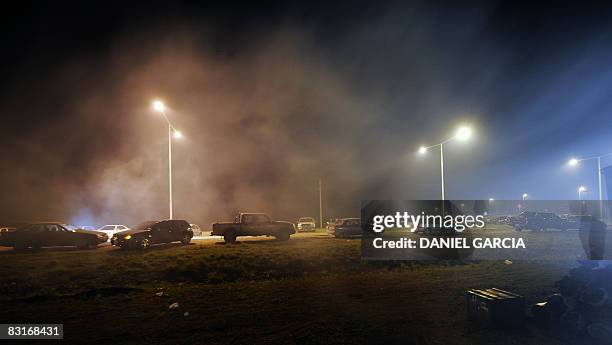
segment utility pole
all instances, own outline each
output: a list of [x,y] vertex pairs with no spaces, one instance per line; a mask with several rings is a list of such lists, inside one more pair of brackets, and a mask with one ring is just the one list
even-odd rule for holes
[[173,204],[172,183],[172,134],[173,130],[172,126],[168,121],[168,160],[169,182],[169,219],[173,219]]
[[319,192],[319,214],[320,224],[320,228],[323,229],[323,215],[322,196],[322,182],[320,178],[319,178],[318,182]]
[[598,167],[597,166],[598,172],[598,183],[599,203],[599,210],[600,212],[599,219],[605,222],[604,217],[603,197],[602,188],[602,177],[603,171],[601,167],[601,157],[600,155],[597,159]]

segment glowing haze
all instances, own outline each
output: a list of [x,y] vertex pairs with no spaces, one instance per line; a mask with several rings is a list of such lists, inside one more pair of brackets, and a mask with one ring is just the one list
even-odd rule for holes
[[[516,29],[525,17],[506,14],[494,5],[473,9],[397,3],[387,8],[338,9],[325,16],[326,11],[279,11],[239,25],[211,23],[184,15],[138,16],[151,22],[115,32],[106,42],[62,57],[60,63],[50,63],[38,51],[28,52],[28,65],[14,72],[0,104],[3,122],[0,221],[47,219],[71,221],[82,225],[108,223],[133,223],[167,217],[167,123],[151,106],[153,100],[162,99],[167,116],[183,137],[173,141],[174,216],[207,226],[211,221],[229,219],[235,211],[268,211],[274,218],[293,220],[300,216],[318,216],[318,179],[322,178],[325,216],[358,216],[361,199],[431,199],[440,195],[437,154],[414,155],[419,144],[434,144],[453,135],[459,125],[469,123],[472,127],[458,133],[463,142],[445,145],[446,193],[449,198],[518,199],[526,189],[534,199],[575,198],[577,185],[595,191],[593,172],[586,166],[564,172],[568,158],[600,152],[610,127],[598,126],[611,112],[607,93],[594,90],[610,90],[612,76],[606,67],[611,58],[604,38],[583,39],[592,31],[610,32],[605,20],[561,26],[545,22],[540,36]],[[558,15],[574,18],[572,10]]]

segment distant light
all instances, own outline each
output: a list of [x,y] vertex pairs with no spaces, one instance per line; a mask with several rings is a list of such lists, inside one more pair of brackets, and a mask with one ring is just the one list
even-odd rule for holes
[[579,192],[585,192],[587,190],[585,186],[580,186],[578,189]]
[[165,106],[163,102],[159,100],[155,100],[152,104],[152,105],[154,109],[155,110],[159,112],[164,112],[165,110]]
[[529,196],[528,195],[527,193],[523,193],[522,198],[525,199]]
[[487,199],[490,201],[488,202],[492,202],[496,199],[492,198]]
[[458,140],[463,141],[467,140],[471,137],[472,133],[472,129],[471,128],[466,126],[461,126],[457,131],[455,137]]
[[174,138],[179,139],[183,137],[182,133],[176,130],[173,133]]
[[421,146],[418,151],[419,154],[425,154],[427,152],[427,148],[425,146]]

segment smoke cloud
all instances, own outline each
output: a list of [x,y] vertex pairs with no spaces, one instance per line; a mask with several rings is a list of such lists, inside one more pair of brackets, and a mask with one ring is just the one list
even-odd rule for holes
[[168,217],[167,125],[151,108],[152,99],[160,98],[167,104],[169,118],[185,137],[173,141],[174,215],[206,227],[213,221],[231,219],[233,212],[267,212],[277,219],[294,220],[300,216],[318,216],[318,179],[323,180],[324,217],[358,216],[361,199],[433,199],[439,196],[439,162],[435,154],[418,158],[413,153],[422,144],[432,145],[448,137],[459,123],[472,123],[475,134],[470,143],[446,146],[447,194],[450,198],[512,199],[527,190],[537,198],[570,198],[575,190],[556,193],[568,177],[548,173],[554,162],[563,162],[577,140],[574,129],[595,139],[606,137],[601,122],[607,93],[592,93],[588,84],[607,91],[611,78],[602,71],[610,59],[602,38],[580,41],[589,32],[573,29],[573,44],[565,44],[565,33],[547,35],[517,30],[516,22],[531,20],[512,14],[500,17],[497,6],[437,6],[420,3],[398,3],[374,10],[369,7],[352,16],[311,16],[284,14],[246,22],[238,35],[228,29],[220,33],[217,24],[179,17],[153,24],[140,24],[115,34],[108,42],[66,58],[47,69],[19,70],[20,77],[3,94],[0,111],[3,115],[0,166],[0,222],[27,220],[61,220],[84,225],[110,223],[134,224],[144,220]]
[[[353,179],[356,156],[347,138],[358,138],[366,123],[359,105],[360,101],[347,93],[347,86],[309,52],[307,37],[296,32],[282,32],[255,43],[239,55],[220,57],[201,44],[204,40],[184,31],[152,39],[139,34],[119,41],[107,56],[86,61],[71,61],[40,87],[47,103],[56,97],[72,102],[51,118],[32,124],[31,133],[13,142],[17,150],[10,158],[17,162],[2,178],[17,181],[12,190],[28,192],[9,194],[11,213],[5,211],[2,217],[12,219],[60,219],[87,224],[130,223],[167,217],[168,206],[167,126],[162,117],[150,108],[152,99],[161,98],[169,108],[167,117],[185,137],[173,140],[173,177],[175,218],[183,218],[206,225],[214,220],[227,219],[236,211],[266,211],[278,218],[294,219],[299,216],[318,214],[318,179],[333,173],[340,174],[345,183]],[[355,215],[355,205],[338,209],[348,215]]]

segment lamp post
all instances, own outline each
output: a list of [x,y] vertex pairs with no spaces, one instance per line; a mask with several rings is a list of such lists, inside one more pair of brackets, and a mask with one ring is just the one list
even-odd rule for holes
[[603,200],[602,183],[602,177],[603,171],[601,167],[601,159],[604,157],[612,155],[612,153],[602,155],[584,158],[572,158],[568,161],[568,165],[573,166],[577,166],[580,162],[590,160],[596,159],[597,161],[598,183],[598,188],[599,200],[601,201]]
[[319,201],[319,212],[320,228],[323,229],[323,212],[322,193],[322,181],[320,177],[318,181]]
[[429,146],[421,146],[417,152],[422,155],[426,153],[430,148],[440,147],[440,166],[441,188],[441,200],[444,201],[445,199],[445,192],[444,169],[444,144],[445,144],[453,140],[466,141],[471,137],[472,133],[472,128],[465,126],[460,126],[454,136],[437,144]]
[[165,106],[163,102],[159,100],[155,100],[152,104],[154,110],[161,114],[166,121],[168,125],[168,161],[169,183],[169,219],[173,219],[173,201],[172,178],[172,137],[178,139],[182,138],[182,133],[177,130],[171,123],[168,118],[165,112]]
[[587,191],[586,187],[582,186],[581,186],[577,189],[578,193],[578,200],[582,200],[581,198],[581,194]]
[[612,153],[609,153],[602,155],[583,158],[572,158],[568,161],[568,165],[573,166],[577,166],[580,162],[590,160],[597,159],[598,185],[598,193],[600,205],[600,218],[604,219],[603,218],[603,201],[602,180],[603,170],[601,166],[601,158],[612,155]]

